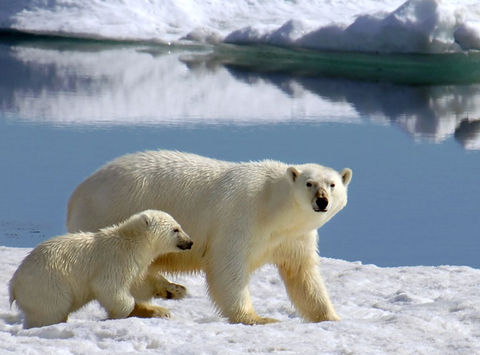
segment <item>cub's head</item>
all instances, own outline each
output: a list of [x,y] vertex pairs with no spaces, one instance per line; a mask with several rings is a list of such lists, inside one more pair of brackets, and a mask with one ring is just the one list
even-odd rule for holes
[[143,227],[154,248],[158,249],[162,253],[179,252],[186,250],[191,249],[193,243],[189,236],[185,233],[177,221],[170,215],[164,212],[156,210],[146,210],[131,218],[137,217],[139,222]]
[[294,194],[299,205],[302,210],[322,215],[328,220],[345,206],[347,202],[347,189],[352,177],[352,173],[351,169],[345,168],[340,173],[333,169],[315,164],[303,164],[305,165],[290,166],[287,170],[287,174],[288,178],[294,187]]

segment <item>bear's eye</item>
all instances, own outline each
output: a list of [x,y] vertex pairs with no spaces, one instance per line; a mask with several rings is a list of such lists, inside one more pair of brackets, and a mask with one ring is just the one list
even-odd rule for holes
[[306,184],[307,187],[311,187],[312,185],[312,183],[308,182]]
[[179,233],[179,228],[174,228],[173,231],[175,233]]
[[332,189],[336,186],[335,185],[334,183],[331,183],[330,186]]

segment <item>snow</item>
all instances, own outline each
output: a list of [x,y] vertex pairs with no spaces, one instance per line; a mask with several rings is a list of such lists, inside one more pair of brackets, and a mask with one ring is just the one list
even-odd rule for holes
[[217,314],[207,296],[204,278],[201,274],[176,276],[171,279],[188,286],[188,296],[182,300],[153,300],[172,311],[172,319],[139,319],[105,320],[105,312],[94,301],[71,316],[68,322],[40,328],[22,329],[22,316],[15,307],[9,308],[7,283],[22,259],[32,249],[0,247],[0,259],[3,272],[0,281],[5,286],[0,289],[0,353],[51,354],[90,354],[108,351],[112,353],[211,354],[273,353],[296,354],[341,353],[370,354],[471,354],[480,353],[480,270],[462,266],[410,267],[383,268],[354,262],[323,258],[321,268],[333,302],[342,319],[338,322],[306,323],[296,313],[289,301],[282,283],[274,266],[264,266],[253,275],[250,286],[253,301],[259,315],[279,318],[279,323],[262,326],[232,325]]
[[[301,47],[325,50],[404,53],[441,53],[472,49],[479,49],[478,43],[480,31],[476,24],[466,20],[466,14],[471,12],[461,4],[455,4],[434,0],[409,0],[391,12],[386,11],[378,12],[378,7],[372,8],[367,14],[358,14],[349,25],[333,23],[315,28],[311,26],[307,27],[303,21],[289,21],[278,29],[262,33],[256,26],[244,28],[232,33],[225,38],[225,42],[238,43],[258,43],[296,46]],[[478,5],[473,11],[478,11]]]
[[300,0],[296,1],[280,0],[265,1],[259,0],[208,1],[198,0],[152,0],[148,1],[126,0],[86,0],[79,2],[68,0],[0,0],[0,29],[13,29],[32,33],[51,34],[73,37],[122,40],[143,40],[167,43],[185,39],[203,42],[262,43],[286,46],[296,46],[327,50],[390,52],[441,53],[474,49],[480,49],[480,5],[477,0],[386,0],[381,2],[374,0],[343,0],[339,1],[321,0]]

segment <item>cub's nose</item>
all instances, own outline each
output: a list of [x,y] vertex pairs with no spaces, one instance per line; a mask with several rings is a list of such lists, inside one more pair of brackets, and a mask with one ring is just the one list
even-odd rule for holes
[[193,245],[193,241],[189,240],[182,240],[178,242],[177,247],[182,250],[186,250],[191,249],[192,245]]
[[320,197],[316,199],[316,204],[319,210],[320,211],[325,212],[329,201],[324,197]]

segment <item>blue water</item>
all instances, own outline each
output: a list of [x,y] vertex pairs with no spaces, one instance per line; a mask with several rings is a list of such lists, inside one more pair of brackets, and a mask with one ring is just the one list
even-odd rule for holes
[[[477,87],[423,87],[397,86],[387,89],[390,84],[367,82],[345,82],[344,78],[329,78],[327,86],[323,77],[300,78],[292,73],[269,74],[267,83],[280,88],[285,82],[308,83],[316,97],[351,104],[357,107],[350,117],[346,114],[338,121],[334,111],[318,112],[307,120],[293,108],[303,103],[293,93],[287,97],[292,107],[291,115],[281,122],[267,121],[246,108],[242,116],[248,123],[222,122],[219,112],[209,110],[192,121],[191,114],[172,122],[150,117],[132,115],[130,106],[118,107],[123,101],[132,106],[132,96],[143,97],[128,80],[120,83],[127,86],[123,98],[103,98],[102,110],[116,104],[119,123],[113,113],[109,124],[93,119],[96,111],[84,111],[83,100],[87,92],[91,100],[116,89],[118,72],[113,73],[90,58],[102,57],[102,50],[88,52],[88,65],[66,60],[73,53],[80,56],[83,51],[70,48],[68,53],[57,48],[26,58],[17,56],[19,50],[36,49],[30,45],[22,47],[9,45],[0,46],[0,59],[4,65],[0,77],[0,229],[0,246],[33,247],[42,240],[65,232],[66,203],[75,186],[96,169],[109,160],[126,153],[149,149],[177,149],[220,159],[239,161],[275,159],[291,163],[314,162],[340,169],[350,167],[354,171],[347,207],[319,231],[321,255],[383,266],[453,264],[480,267],[479,213],[480,181],[480,150],[464,149],[465,137],[476,136],[480,130],[475,121],[460,121],[439,140],[439,127],[458,115],[424,107],[440,91],[454,92],[457,99],[476,98]],[[248,74],[236,72],[222,82],[221,90],[240,80],[243,90],[253,91],[253,96],[262,95],[255,83],[266,77],[249,69]],[[199,81],[212,73],[213,69],[201,71],[190,68],[174,82],[178,98],[186,95],[192,85],[189,76],[197,76]],[[403,117],[418,115],[414,130],[398,123]],[[380,111],[389,119],[379,122],[368,115]],[[378,101],[378,107],[361,107],[366,103]],[[167,108],[157,104],[158,118]],[[58,118],[63,115],[75,117],[63,122]],[[134,70],[134,62],[120,71]],[[221,64],[215,75],[219,76],[225,68]],[[153,76],[145,76],[141,78],[147,83]],[[52,53],[60,58],[49,62]],[[186,104],[180,99],[171,105]],[[77,104],[61,105],[67,100]],[[403,104],[395,107],[395,98]],[[472,128],[459,130],[462,124]],[[157,90],[169,90],[164,85]],[[178,107],[177,113],[188,107]]]

